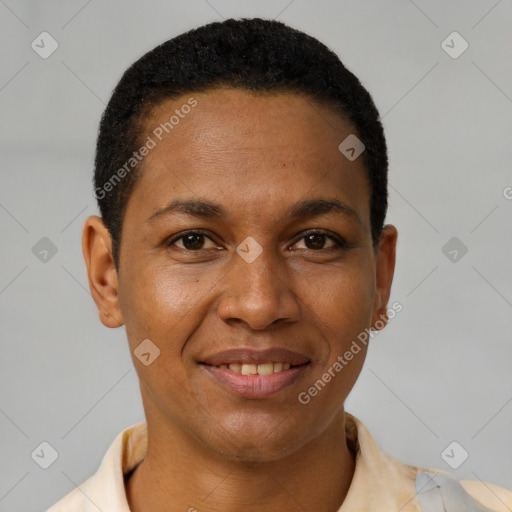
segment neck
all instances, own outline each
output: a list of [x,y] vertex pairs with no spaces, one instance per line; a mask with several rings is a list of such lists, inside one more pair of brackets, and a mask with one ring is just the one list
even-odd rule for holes
[[345,499],[355,468],[355,459],[346,442],[344,414],[341,409],[328,427],[320,436],[294,453],[275,461],[251,463],[226,459],[206,450],[184,433],[175,430],[162,432],[152,429],[148,420],[148,449],[145,457],[126,484],[126,492],[131,512],[167,512],[171,511],[208,512],[237,512],[242,509],[246,512],[266,512],[270,510],[337,512]]

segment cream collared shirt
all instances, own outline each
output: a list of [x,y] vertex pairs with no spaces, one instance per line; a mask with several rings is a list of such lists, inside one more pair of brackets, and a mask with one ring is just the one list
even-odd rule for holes
[[[424,512],[449,510],[447,512],[474,511],[512,512],[512,492],[491,484],[477,481],[461,481],[462,488],[454,479],[449,480],[459,488],[459,492],[464,494],[471,506],[444,508],[453,498],[445,494],[445,498],[431,496],[433,501],[427,503],[429,496],[422,498],[418,495],[419,488],[426,489],[425,478],[434,483],[439,476],[438,483],[447,478],[447,472],[416,467],[403,464],[380,451],[370,434],[361,422],[349,413],[345,413],[346,431],[348,441],[356,454],[356,467],[349,490],[339,512]],[[145,455],[147,447],[147,426],[144,421],[133,425],[122,431],[115,439],[104,456],[96,473],[49,508],[48,512],[130,512],[125,492],[124,477],[141,462]],[[432,491],[437,491],[438,485],[433,485]],[[435,505],[436,500],[444,505]],[[454,501],[459,504],[459,497]]]

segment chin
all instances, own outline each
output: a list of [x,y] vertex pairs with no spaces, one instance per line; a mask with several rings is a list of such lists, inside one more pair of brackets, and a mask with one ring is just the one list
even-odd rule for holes
[[309,441],[305,433],[301,433],[287,427],[281,419],[281,423],[267,423],[264,428],[258,429],[254,427],[242,430],[224,429],[219,428],[218,436],[215,440],[210,431],[207,443],[209,448],[228,460],[249,463],[273,462],[284,458],[298,450]]

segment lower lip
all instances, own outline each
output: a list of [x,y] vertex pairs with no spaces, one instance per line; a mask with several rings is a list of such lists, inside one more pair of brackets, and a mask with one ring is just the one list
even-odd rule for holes
[[272,396],[292,385],[302,374],[307,369],[308,363],[268,375],[246,375],[213,366],[202,364],[201,366],[219,383],[234,394],[241,397],[249,399],[264,399]]

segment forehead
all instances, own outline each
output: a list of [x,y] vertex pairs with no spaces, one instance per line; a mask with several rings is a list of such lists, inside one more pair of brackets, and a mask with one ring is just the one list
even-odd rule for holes
[[[265,151],[265,156],[282,154],[282,150],[292,150],[303,157],[308,156],[318,157],[318,153],[328,153],[337,159],[340,155],[337,149],[343,135],[353,133],[355,129],[349,122],[331,107],[317,102],[311,97],[290,92],[270,92],[260,91],[252,92],[244,89],[219,88],[200,93],[191,93],[172,100],[165,100],[151,109],[147,117],[144,128],[145,134],[151,134],[159,144],[173,146],[173,150],[179,150],[178,146],[185,143],[188,151],[196,151],[202,154],[206,150],[212,153],[219,151],[225,156],[230,144],[236,144],[232,149],[232,154],[240,154],[240,149],[245,153],[251,151]],[[208,142],[208,147],[202,144]],[[195,106],[189,107],[192,102]]]
[[161,103],[153,108],[145,120],[141,136],[141,142],[152,140],[152,148],[144,158],[141,167],[141,176],[132,196],[138,195],[138,203],[154,211],[177,197],[211,196],[233,208],[242,205],[246,211],[285,207],[282,201],[298,201],[308,194],[335,196],[357,208],[364,218],[369,211],[369,195],[366,175],[362,157],[350,162],[338,149],[339,144],[355,131],[350,123],[330,107],[317,102],[312,98],[292,93],[253,93],[240,89],[219,88],[200,93],[192,93]]

